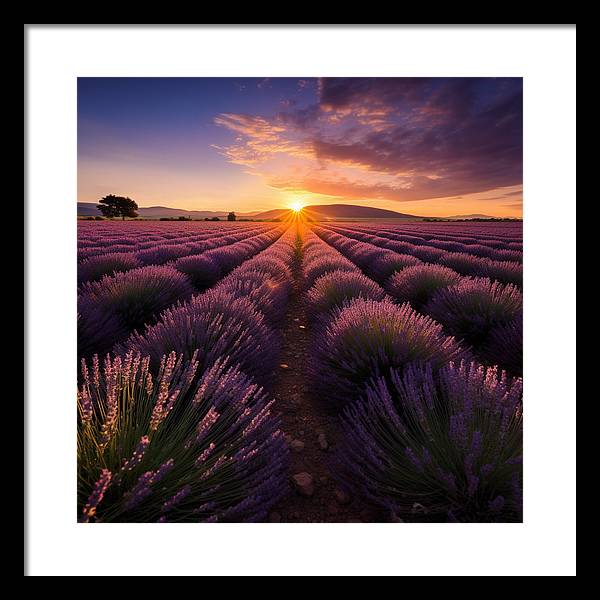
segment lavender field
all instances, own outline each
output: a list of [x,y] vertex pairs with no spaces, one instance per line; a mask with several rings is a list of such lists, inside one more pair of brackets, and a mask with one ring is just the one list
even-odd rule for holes
[[[576,574],[576,214],[576,26],[572,24],[229,25],[225,24],[24,24],[25,174],[24,573],[37,576],[342,576],[560,576]],[[561,291],[548,291],[560,272]]]
[[309,222],[299,214],[282,222],[78,221],[78,521],[88,522],[520,522],[522,518],[522,368],[523,254],[521,222]]

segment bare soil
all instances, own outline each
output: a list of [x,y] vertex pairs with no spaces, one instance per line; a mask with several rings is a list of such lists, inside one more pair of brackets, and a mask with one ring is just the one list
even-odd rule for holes
[[[279,414],[290,450],[290,493],[270,512],[270,521],[275,522],[379,522],[386,519],[377,511],[363,504],[358,498],[344,497],[332,471],[333,466],[332,453],[341,436],[338,420],[334,414],[328,413],[327,409],[312,392],[308,376],[308,363],[313,332],[307,317],[304,301],[305,291],[301,285],[299,264],[294,264],[295,289],[289,303],[285,320],[281,328],[283,338],[279,364],[271,391],[275,401],[275,412]],[[303,472],[310,473],[314,482],[314,493],[309,497],[302,496],[294,487],[292,476]],[[324,451],[319,444],[319,434],[324,434],[329,447]],[[294,450],[298,441],[304,444],[303,449]]]

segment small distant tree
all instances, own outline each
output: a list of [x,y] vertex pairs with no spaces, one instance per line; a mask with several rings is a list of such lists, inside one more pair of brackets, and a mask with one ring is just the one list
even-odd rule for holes
[[132,218],[136,218],[138,215],[137,211],[138,207],[137,203],[128,197],[115,196],[111,194],[104,197],[99,201],[99,205],[97,207],[105,217],[112,218],[121,217],[123,221],[127,217]]
[[217,217],[214,217],[209,220],[213,221],[219,221],[221,220]]
[[227,216],[227,221],[236,221],[236,217],[237,218],[234,212],[230,212]]

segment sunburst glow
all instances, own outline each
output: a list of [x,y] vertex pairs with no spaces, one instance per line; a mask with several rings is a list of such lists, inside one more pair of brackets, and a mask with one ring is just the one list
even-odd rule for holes
[[298,201],[295,201],[290,204],[290,208],[293,212],[298,213],[302,211],[303,207],[302,203]]

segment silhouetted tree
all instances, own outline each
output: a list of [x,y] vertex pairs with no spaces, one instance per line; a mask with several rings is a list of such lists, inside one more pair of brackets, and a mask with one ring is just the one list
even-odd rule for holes
[[219,221],[221,220],[217,217],[214,217],[209,220],[213,221]]
[[234,212],[230,212],[227,216],[227,220],[230,221],[236,221],[236,216]]
[[138,208],[137,203],[128,197],[115,196],[111,194],[104,197],[99,201],[99,205],[97,207],[105,217],[112,218],[121,217],[124,221],[125,217],[134,218],[138,216],[137,210]]

